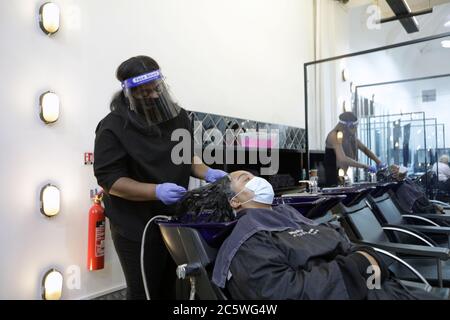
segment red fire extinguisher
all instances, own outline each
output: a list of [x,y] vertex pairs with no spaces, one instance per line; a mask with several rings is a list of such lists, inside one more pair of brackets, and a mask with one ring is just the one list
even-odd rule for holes
[[92,206],[89,211],[89,218],[88,241],[88,253],[87,266],[90,271],[99,270],[104,268],[104,255],[105,233],[105,220],[104,209],[101,204],[103,196],[102,192],[98,193],[93,200],[94,202]]

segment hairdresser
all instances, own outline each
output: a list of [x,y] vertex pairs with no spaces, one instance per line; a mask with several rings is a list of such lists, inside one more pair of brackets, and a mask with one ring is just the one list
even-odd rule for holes
[[[357,138],[357,134],[358,118],[351,112],[344,112],[339,117],[339,122],[327,136],[326,141],[326,146],[324,160],[325,186],[330,187],[338,186],[338,173],[341,168],[346,173],[349,167],[362,168],[367,170],[371,173],[376,173],[377,171],[385,166],[378,157]],[[362,151],[362,152],[377,164],[371,166],[358,162],[358,150]]]
[[[184,196],[191,176],[213,182],[224,176],[225,172],[207,167],[193,154],[192,125],[187,112],[175,103],[170,95],[159,66],[155,60],[146,56],[136,56],[122,63],[117,69],[116,78],[121,82],[122,90],[115,95],[110,107],[111,111],[98,125],[96,131],[94,172],[99,185],[105,190],[106,194],[104,199],[105,211],[110,223],[112,239],[124,273],[127,286],[127,299],[146,299],[140,267],[141,239],[145,225],[154,215],[172,215],[173,205]],[[145,273],[150,294],[150,298],[154,300],[175,298],[175,265],[163,243],[159,228],[153,225],[147,233],[145,244]],[[189,163],[178,164],[172,158],[172,150],[180,141],[172,141],[172,132],[182,129],[190,133],[191,154],[187,156]]]

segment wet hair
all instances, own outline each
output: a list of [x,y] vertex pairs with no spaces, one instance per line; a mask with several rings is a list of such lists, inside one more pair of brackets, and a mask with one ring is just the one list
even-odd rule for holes
[[[127,79],[158,70],[160,69],[159,65],[153,58],[146,56],[137,56],[129,59],[120,64],[116,72],[116,78],[121,82]],[[123,111],[128,109],[129,104],[123,92],[124,91],[118,91],[113,97],[110,107],[110,111]]]
[[349,122],[354,122],[358,121],[358,119],[354,113],[352,112],[344,112],[339,116],[339,120]]
[[231,190],[231,182],[229,177],[225,176],[215,182],[200,188],[188,191],[176,207],[176,217],[182,222],[188,223],[191,222],[228,222],[234,220],[235,216],[229,202],[236,193]]

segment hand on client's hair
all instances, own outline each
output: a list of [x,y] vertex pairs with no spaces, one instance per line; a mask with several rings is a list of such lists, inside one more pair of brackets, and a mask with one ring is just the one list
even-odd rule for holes
[[230,181],[227,176],[200,188],[188,191],[177,205],[175,212],[175,216],[185,222],[227,222],[235,219],[233,211],[229,203],[229,200],[234,194],[230,186]]
[[222,178],[227,175],[227,173],[221,170],[213,169],[209,168],[206,173],[205,176],[205,181],[209,183],[212,183]]
[[160,200],[165,204],[168,205],[173,204],[177,202],[183,197],[186,192],[186,189],[173,183],[164,183],[162,184],[158,184],[156,187],[156,197]]
[[368,170],[370,174],[371,173],[376,173],[377,171],[377,167],[375,166],[369,166]]

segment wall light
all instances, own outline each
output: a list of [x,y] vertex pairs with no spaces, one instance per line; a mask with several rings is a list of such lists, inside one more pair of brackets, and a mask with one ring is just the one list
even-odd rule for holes
[[43,122],[47,124],[55,123],[59,119],[60,111],[60,100],[58,96],[53,92],[50,91],[43,93],[40,97],[39,101],[40,105],[40,117]]
[[60,191],[55,185],[48,184],[42,188],[40,194],[40,199],[41,205],[40,210],[42,214],[48,217],[52,217],[58,214],[60,210]]
[[443,40],[441,43],[442,47],[445,48],[450,48],[450,40]]
[[351,110],[349,101],[346,99],[344,99],[342,104],[343,108],[343,111],[346,112],[350,112]]
[[60,24],[60,10],[57,4],[50,2],[48,2],[43,4],[40,8],[39,13],[39,17],[40,27],[45,34],[50,35],[55,33],[59,30]]
[[342,72],[342,80],[345,81],[349,80],[350,78],[350,73],[348,69],[346,68],[344,68]]
[[338,131],[337,134],[337,138],[338,142],[342,142],[343,138],[343,133],[342,131]]
[[55,269],[50,269],[52,270],[47,271],[42,280],[42,300],[60,300],[62,295],[63,281],[63,275],[59,271]]
[[338,172],[338,176],[342,178],[345,177],[345,171],[343,169],[339,169]]

